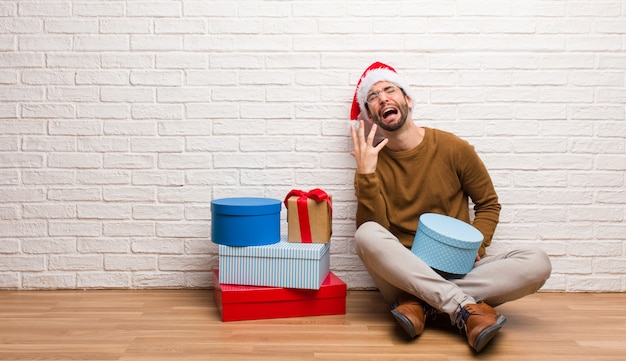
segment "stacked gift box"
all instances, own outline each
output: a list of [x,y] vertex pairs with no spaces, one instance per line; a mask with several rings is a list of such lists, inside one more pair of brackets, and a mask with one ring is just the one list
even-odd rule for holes
[[308,192],[296,190],[289,192],[284,201],[287,208],[288,235],[280,235],[280,213],[283,202],[269,198],[224,198],[211,201],[212,219],[212,241],[218,244],[219,270],[214,270],[215,299],[223,321],[247,320],[269,318],[313,316],[345,313],[346,284],[330,271],[330,238],[332,230],[332,206],[330,196],[317,188]]

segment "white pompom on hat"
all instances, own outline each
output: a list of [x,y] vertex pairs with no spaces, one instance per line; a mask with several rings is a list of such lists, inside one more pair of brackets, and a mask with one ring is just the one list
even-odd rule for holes
[[395,84],[403,90],[406,95],[413,99],[412,93],[408,83],[403,78],[399,76],[395,69],[390,66],[379,62],[375,62],[366,69],[358,81],[353,100],[350,115],[350,120],[358,120],[360,114],[364,115],[364,118],[367,118],[366,100],[367,100],[368,93],[375,84],[380,81],[387,81]]

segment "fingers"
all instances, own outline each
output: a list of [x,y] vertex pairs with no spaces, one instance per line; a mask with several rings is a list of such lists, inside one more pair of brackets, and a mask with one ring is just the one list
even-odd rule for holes
[[355,129],[356,125],[350,127],[350,132],[353,144],[353,148],[354,150],[350,153],[353,155],[362,153],[367,151],[368,148],[374,149],[377,154],[388,143],[388,139],[384,137],[384,139],[374,146],[374,141],[376,137],[378,125],[377,124],[373,124],[366,138],[365,133],[364,121],[360,119],[359,124],[359,129]]
[[373,145],[373,143],[376,133],[377,128],[377,124],[374,123],[371,128],[369,133],[367,137],[367,144],[369,145]]
[[[357,133],[355,129],[356,125],[351,125],[350,128],[350,132],[352,140],[354,150],[357,151],[360,149],[359,139]],[[361,129],[363,126],[362,122],[361,120],[359,128]]]
[[379,142],[374,149],[378,152],[383,148],[385,147],[389,140],[387,139],[389,138],[385,138]]
[[365,134],[365,130],[364,121],[360,119],[358,131],[354,126],[350,126],[350,132],[353,144],[353,149],[350,153],[356,160],[357,165],[356,172],[362,174],[375,173],[378,154],[383,147],[387,144],[388,139],[385,139],[375,146],[373,144],[376,135],[377,125],[373,124],[367,136]]
[[366,145],[373,145],[373,141],[376,135],[377,125],[373,124],[366,138],[365,131],[364,120],[359,120],[358,130],[355,130],[356,125],[350,127],[351,136],[353,140]]

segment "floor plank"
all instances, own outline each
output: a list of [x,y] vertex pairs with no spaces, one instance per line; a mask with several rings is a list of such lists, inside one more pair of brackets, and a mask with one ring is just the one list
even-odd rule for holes
[[464,337],[451,326],[447,317],[441,316],[429,323],[423,335],[414,340],[408,340],[389,312],[388,307],[376,291],[350,291],[347,298],[347,313],[342,315],[229,322],[221,322],[210,290],[102,290],[98,291],[0,291],[0,360],[122,360],[127,361],[154,360],[326,360],[330,361],[357,360],[430,360],[453,361],[476,359],[487,360],[554,360],[558,361],[623,360],[626,356],[626,294],[616,293],[583,294],[575,293],[540,293],[503,305],[497,309],[509,318],[502,331],[480,355],[475,355],[468,346]]

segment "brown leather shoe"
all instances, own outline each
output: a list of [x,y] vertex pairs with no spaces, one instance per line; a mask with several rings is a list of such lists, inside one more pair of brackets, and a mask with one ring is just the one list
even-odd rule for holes
[[399,300],[399,304],[391,311],[392,314],[412,339],[420,335],[424,331],[426,317],[426,313],[421,301],[414,298],[415,299]]
[[480,352],[495,336],[499,331],[504,323],[506,322],[506,318],[484,302],[465,305],[461,310],[461,316],[464,323],[465,332],[467,337],[468,343],[476,352]]

